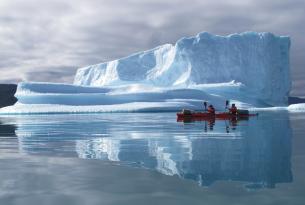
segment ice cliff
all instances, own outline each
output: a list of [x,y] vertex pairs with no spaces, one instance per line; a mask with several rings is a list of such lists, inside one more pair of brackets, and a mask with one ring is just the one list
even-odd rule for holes
[[0,113],[21,113],[106,112],[161,111],[176,111],[184,108],[196,110],[201,110],[203,101],[211,103],[219,110],[223,110],[225,100],[229,99],[241,108],[280,106],[286,106],[291,85],[289,65],[289,58],[290,38],[283,36],[276,36],[270,33],[264,33],[248,32],[223,36],[214,35],[204,32],[194,37],[179,39],[175,45],[166,44],[147,51],[137,53],[124,58],[78,69],[74,81],[74,85],[64,84],[23,82],[19,84],[15,95],[18,99],[18,103],[13,106],[0,109]]
[[287,97],[289,93],[291,85],[289,69],[289,55],[290,41],[289,37],[280,36],[276,36],[270,33],[264,33],[248,32],[223,36],[214,35],[204,32],[194,37],[180,39],[175,45],[166,44],[153,49],[135,54],[124,58],[79,69],[76,74],[74,84],[78,85],[93,86],[118,85],[135,83],[151,84],[155,86],[167,87],[171,86],[188,87],[192,85],[229,82],[234,81],[242,83],[245,87],[248,93],[270,105],[277,106],[287,104]]

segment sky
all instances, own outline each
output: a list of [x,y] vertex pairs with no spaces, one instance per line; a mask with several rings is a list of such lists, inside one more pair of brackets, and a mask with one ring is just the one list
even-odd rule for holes
[[22,81],[39,81],[72,83],[77,68],[106,61],[112,60],[129,55],[135,52],[149,49],[165,43],[174,43],[183,36],[193,36],[200,32],[205,31],[215,34],[222,35],[247,31],[272,32],[277,35],[285,35],[290,36],[292,42],[290,55],[291,77],[293,82],[291,96],[305,96],[305,0],[186,0],[64,0],[0,0],[0,83],[16,83]]

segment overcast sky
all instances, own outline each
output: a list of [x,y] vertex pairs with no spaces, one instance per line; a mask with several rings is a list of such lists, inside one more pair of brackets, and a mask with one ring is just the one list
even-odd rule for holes
[[125,56],[138,51],[145,50],[166,43],[174,43],[183,36],[193,36],[202,31],[206,31],[216,34],[224,35],[232,33],[247,31],[268,31],[280,35],[288,35],[292,38],[291,56],[291,71],[293,82],[292,95],[305,96],[305,0],[236,0],[232,1],[226,0],[108,0],[0,0],[0,83],[13,83],[24,81],[72,82],[76,69],[80,67],[114,59]]

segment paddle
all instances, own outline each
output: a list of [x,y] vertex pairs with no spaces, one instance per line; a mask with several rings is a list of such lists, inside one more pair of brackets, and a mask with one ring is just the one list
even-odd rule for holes
[[[229,100],[226,100],[225,113],[227,111],[229,103]],[[226,129],[227,133],[229,133],[229,127],[226,120],[225,121]]]
[[207,102],[205,100],[204,103],[205,111],[207,111]]
[[226,111],[228,109],[229,101],[230,100],[226,100],[226,104],[225,109]]

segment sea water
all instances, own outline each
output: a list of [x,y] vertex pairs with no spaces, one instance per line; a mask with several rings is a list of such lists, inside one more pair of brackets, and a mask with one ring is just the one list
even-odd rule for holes
[[278,112],[261,112],[258,116],[247,119],[218,120],[177,122],[175,113],[116,113],[63,115],[34,115],[0,116],[0,204],[305,204],[305,138],[305,114],[290,114],[284,111]]

